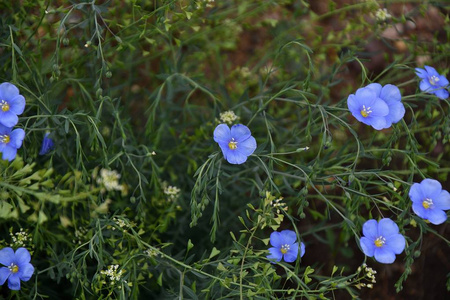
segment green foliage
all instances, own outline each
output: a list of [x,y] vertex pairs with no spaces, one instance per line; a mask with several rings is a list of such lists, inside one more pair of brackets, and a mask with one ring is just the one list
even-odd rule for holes
[[[411,10],[399,12],[396,7],[406,1],[365,1],[341,5],[341,1],[213,1],[209,0],[111,1],[22,1],[0,3],[0,81],[14,83],[28,102],[18,124],[27,134],[14,162],[0,161],[0,247],[25,247],[32,253],[33,277],[17,293],[2,287],[2,298],[147,299],[332,299],[336,293],[355,299],[376,285],[375,274],[359,249],[362,224],[368,219],[388,217],[395,221],[408,242],[404,253],[396,258],[402,272],[388,283],[400,292],[413,271],[414,262],[425,255],[423,245],[431,236],[448,248],[450,242],[441,230],[413,214],[408,193],[411,184],[429,177],[448,184],[450,140],[450,102],[419,91],[413,68],[431,64],[448,77],[450,38],[449,8],[445,1],[410,2]],[[372,82],[399,86],[407,115],[390,129],[378,131],[357,122],[347,110],[347,95]],[[259,146],[244,165],[227,164],[212,134],[226,111],[232,111],[238,118],[229,122],[247,125]],[[293,263],[271,263],[266,257],[272,230],[292,229],[306,246],[306,255]],[[48,155],[38,156],[44,133],[49,131],[56,147]],[[435,16],[438,29],[423,35],[412,29]],[[384,20],[374,17],[378,9],[393,10],[391,18]],[[385,48],[370,49],[371,41]],[[339,24],[339,31],[329,24]]]

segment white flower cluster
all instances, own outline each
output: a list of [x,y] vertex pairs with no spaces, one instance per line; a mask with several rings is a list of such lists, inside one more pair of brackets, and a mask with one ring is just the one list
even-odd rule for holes
[[109,265],[106,271],[103,270],[99,272],[102,274],[107,276],[110,281],[110,284],[113,285],[117,282],[121,280],[122,280],[122,276],[124,272],[124,270],[122,269],[118,271],[119,265]]
[[273,207],[277,209],[277,214],[280,214],[280,209],[286,211],[288,210],[287,204],[283,202],[281,202],[283,199],[283,197],[281,197],[275,200],[272,200],[270,203]]
[[79,229],[75,229],[75,233],[74,234],[76,239],[73,240],[74,245],[76,243],[77,243],[81,245],[86,236],[86,235],[88,231],[85,227],[81,227],[81,226],[77,228]]
[[164,195],[165,193],[168,197],[170,201],[172,201],[176,200],[179,196],[181,191],[178,187],[174,186],[168,186],[164,187]]
[[[114,217],[113,220],[121,229],[125,230],[128,226],[125,222],[124,220]],[[115,230],[115,227],[112,227],[112,230]]]
[[[375,274],[378,272],[369,267],[364,263],[361,267],[358,267],[357,271],[358,275],[361,271],[364,271],[361,277],[355,280],[354,279],[355,286],[359,289],[363,288],[361,287],[366,287],[370,289],[373,288],[373,284],[377,282],[376,281]],[[370,282],[371,283],[368,283],[360,282],[364,279]],[[350,283],[353,280],[349,280]]]
[[118,190],[118,191],[122,191],[123,190],[123,186],[119,184],[119,180],[121,176],[117,171],[113,170],[101,169],[100,172],[100,178],[97,179],[97,183],[103,185],[107,191]]
[[145,249],[144,253],[149,256],[151,257],[155,257],[159,255],[160,254],[159,252],[159,248],[155,248],[155,249],[150,248],[146,250]]
[[226,111],[222,113],[220,113],[220,120],[224,123],[226,123],[230,125],[234,123],[233,122],[239,119],[239,118],[234,112],[230,110],[231,111]]
[[388,20],[392,18],[392,15],[388,13],[387,9],[385,8],[381,9],[380,7],[375,13],[375,18],[376,16],[377,21],[382,22],[386,22],[384,21]]
[[31,240],[29,237],[28,233],[23,230],[23,228],[20,228],[20,231],[15,233],[10,232],[11,238],[14,246],[17,247],[21,247],[25,246],[27,242]]

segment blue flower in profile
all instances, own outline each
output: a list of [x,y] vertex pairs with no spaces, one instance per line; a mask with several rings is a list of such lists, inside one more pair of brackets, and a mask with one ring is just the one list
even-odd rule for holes
[[400,254],[405,248],[405,239],[403,235],[399,234],[399,228],[395,222],[388,218],[383,218],[378,222],[373,219],[366,221],[363,226],[363,237],[360,238],[360,245],[362,250],[365,255],[371,257],[375,256],[375,260],[381,263],[389,264],[395,262],[396,254]]
[[0,152],[2,152],[2,159],[5,160],[12,161],[16,157],[17,151],[22,145],[23,140],[25,136],[25,133],[23,129],[18,129],[12,130],[12,128],[6,127],[0,124]]
[[442,190],[442,186],[437,180],[431,179],[425,179],[420,183],[414,183],[409,192],[409,197],[413,203],[412,206],[414,212],[420,217],[436,225],[444,223],[447,219],[447,215],[445,211],[450,209],[450,195],[448,191]]
[[18,122],[18,115],[22,114],[24,110],[25,106],[25,98],[19,94],[19,91],[17,87],[10,83],[6,82],[1,84],[0,85],[0,124],[1,124],[7,127],[11,127],[15,126]]
[[[297,237],[295,232],[291,230],[284,230],[280,232],[274,231],[270,236],[270,243],[273,247],[268,249],[271,254],[266,257],[269,259],[279,262],[283,257],[285,262],[293,262],[298,258],[299,245],[296,241]],[[304,257],[303,256],[305,252],[305,247],[304,243],[300,243],[300,257]]]
[[219,145],[225,158],[229,163],[234,164],[240,164],[244,163],[247,159],[255,150],[257,146],[255,138],[251,136],[251,132],[247,126],[240,124],[234,125],[230,128],[225,124],[220,124],[215,128],[214,133],[214,139]]
[[11,247],[7,247],[0,250],[0,263],[6,267],[0,267],[0,285],[4,284],[7,279],[8,281],[8,287],[12,290],[20,290],[20,281],[28,281],[31,277],[34,271],[34,267],[30,262],[31,258],[30,254],[28,250],[24,248],[18,248],[15,253]]
[[439,98],[443,99],[447,99],[449,96],[449,92],[444,88],[449,85],[449,81],[447,80],[445,76],[441,75],[437,72],[435,68],[429,66],[425,66],[425,69],[416,68],[416,73],[418,77],[422,79],[419,86],[421,91],[427,92],[435,95]]
[[46,154],[53,149],[54,145],[54,143],[52,139],[49,136],[50,133],[48,132],[46,133],[45,133],[42,144],[39,154],[40,155],[44,155]]
[[383,87],[377,83],[372,83],[365,87],[358,89],[356,93],[349,95],[347,102],[348,107],[353,116],[359,121],[372,127],[377,130],[388,128],[394,123],[396,123],[402,119],[405,113],[405,109],[403,104],[401,101],[401,95],[400,91],[396,86],[389,84]]

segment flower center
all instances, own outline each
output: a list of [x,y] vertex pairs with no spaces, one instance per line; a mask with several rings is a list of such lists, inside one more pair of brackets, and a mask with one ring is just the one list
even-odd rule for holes
[[9,272],[16,273],[20,270],[19,269],[18,265],[17,265],[13,263],[11,263],[11,265],[7,268],[11,271]]
[[4,100],[0,100],[0,106],[3,112],[5,112],[9,111],[10,107],[8,103],[9,102],[7,102]]
[[437,76],[433,75],[434,76],[429,77],[429,83],[432,85],[436,85],[437,82],[439,82],[439,78]]
[[382,236],[378,237],[374,242],[375,246],[379,248],[380,247],[381,247],[386,243],[386,239]]
[[10,142],[10,136],[5,134],[6,135],[0,135],[0,142],[6,144]]
[[237,149],[237,143],[234,139],[233,137],[232,139],[228,144],[229,149],[233,150]]
[[428,198],[427,198],[422,202],[422,206],[426,209],[429,209],[433,204],[433,203],[432,199]]
[[290,245],[289,244],[285,244],[281,246],[281,250],[280,250],[282,254],[286,254],[290,249]]
[[364,118],[368,117],[371,112],[372,114],[371,107],[367,107],[366,109],[365,105],[363,105],[363,109],[361,110],[361,114]]

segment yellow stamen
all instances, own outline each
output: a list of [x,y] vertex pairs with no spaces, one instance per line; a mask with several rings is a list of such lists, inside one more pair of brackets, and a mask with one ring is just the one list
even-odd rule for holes
[[384,237],[381,236],[374,241],[375,246],[379,248],[380,247],[381,247],[385,244],[386,240]]
[[234,141],[234,137],[228,144],[229,149],[233,150],[237,149],[237,143],[238,142]]
[[6,144],[10,142],[10,136],[8,135],[0,135],[0,142],[1,142]]
[[280,250],[282,254],[286,254],[287,253],[287,249],[282,248],[281,250]]
[[365,118],[369,116],[370,113],[372,113],[371,108],[372,107],[367,107],[366,109],[365,105],[363,105],[363,109],[360,111],[361,115]]
[[8,103],[9,102],[4,101],[6,100],[2,100],[0,101],[0,105],[1,107],[3,112],[5,112],[9,111],[10,107]]
[[17,273],[19,270],[18,266],[16,265],[15,265],[11,268],[11,272],[13,273]]
[[427,198],[422,202],[422,206],[426,209],[429,209],[433,203],[432,199],[428,198]]

